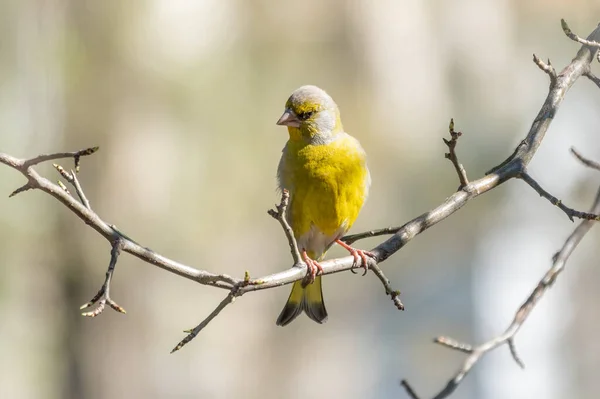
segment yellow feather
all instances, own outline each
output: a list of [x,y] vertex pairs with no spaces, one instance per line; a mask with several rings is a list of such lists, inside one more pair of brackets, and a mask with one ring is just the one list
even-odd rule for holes
[[[290,191],[290,204],[288,210],[288,219],[301,250],[305,250],[310,258],[318,261],[323,258],[327,249],[353,225],[366,199],[370,182],[370,178],[366,163],[366,154],[356,139],[343,132],[339,111],[334,101],[322,90],[314,86],[304,86],[294,92],[286,104],[286,112],[290,113],[293,123],[287,126],[290,138],[284,149],[278,171],[280,187]],[[327,318],[322,293],[321,277],[317,276],[313,284],[303,287],[299,281],[294,284],[288,300],[277,321],[277,325],[286,325],[303,311],[312,319],[322,324]]]
[[[297,239],[307,233],[313,224],[326,235],[331,236],[343,226],[347,231],[357,218],[366,198],[368,174],[364,152],[356,140],[344,134],[338,139],[326,145],[314,145],[293,141],[288,142],[287,150],[282,161],[285,165],[282,177],[284,187],[291,191],[289,214],[290,223]],[[318,258],[323,254],[315,253],[311,257]]]

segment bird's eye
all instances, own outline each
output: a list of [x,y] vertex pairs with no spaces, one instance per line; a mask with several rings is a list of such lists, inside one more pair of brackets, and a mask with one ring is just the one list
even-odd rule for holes
[[310,118],[314,113],[314,111],[307,111],[309,112],[305,112],[298,114],[298,117],[302,120],[306,120]]

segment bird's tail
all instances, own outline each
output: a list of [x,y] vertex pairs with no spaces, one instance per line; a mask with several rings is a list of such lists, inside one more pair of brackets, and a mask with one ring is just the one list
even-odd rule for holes
[[277,325],[284,326],[291,322],[305,310],[308,317],[316,322],[321,324],[325,322],[328,316],[324,303],[323,298],[321,276],[316,276],[315,281],[305,287],[302,286],[302,281],[298,281],[293,284],[292,290],[288,299],[276,322]]

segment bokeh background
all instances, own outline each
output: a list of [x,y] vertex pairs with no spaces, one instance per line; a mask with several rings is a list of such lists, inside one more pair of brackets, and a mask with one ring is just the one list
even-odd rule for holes
[[[560,30],[560,17],[584,37],[600,22],[600,3],[596,0],[321,1],[215,0],[183,1],[4,0],[0,5],[0,151],[21,157],[99,145],[101,151],[83,161],[80,179],[97,213],[145,246],[194,267],[241,276],[247,268],[256,277],[291,266],[285,235],[265,211],[278,201],[274,174],[287,133],[275,123],[291,90],[308,82],[325,88],[339,103],[346,129],[360,140],[368,153],[373,182],[370,198],[352,232],[403,223],[439,204],[457,188],[457,178],[442,144],[451,116],[463,132],[458,155],[473,179],[504,159],[524,136],[547,93],[548,79],[531,61],[533,52],[562,69],[579,49]],[[396,311],[377,279],[344,273],[325,278],[325,297],[331,318],[321,327],[303,316],[285,329],[273,324],[288,294],[289,286],[245,296],[228,308],[185,349],[171,356],[168,351],[218,304],[226,292],[196,284],[124,255],[118,260],[112,295],[129,312],[125,316],[108,309],[95,320],[80,316],[79,306],[89,300],[101,285],[109,258],[110,245],[57,201],[39,192],[27,192],[9,200],[6,195],[24,182],[21,174],[0,166],[0,398],[405,398],[399,380],[406,377],[424,398],[441,389],[465,356],[433,344],[430,339],[442,333],[463,341],[480,342],[502,331],[575,225],[520,181],[513,181],[469,203],[464,209],[420,236],[384,264],[387,275],[402,292],[406,312]],[[485,357],[454,395],[458,398],[598,398],[600,358],[599,231],[591,231],[569,262],[567,269],[519,333],[516,342],[527,369],[515,366],[506,347]],[[568,152],[572,145],[591,158],[600,159],[600,91],[584,78],[570,91],[530,169],[541,184],[572,207],[588,209],[600,180],[599,175],[578,164]],[[49,164],[37,169],[54,180],[59,177]],[[359,242],[368,249],[381,239]],[[329,256],[345,254],[336,247]]]

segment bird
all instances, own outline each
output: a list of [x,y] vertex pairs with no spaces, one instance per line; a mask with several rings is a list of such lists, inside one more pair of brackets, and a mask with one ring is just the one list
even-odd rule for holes
[[328,317],[323,298],[321,275],[323,269],[319,262],[323,259],[328,249],[335,243],[348,250],[354,258],[354,266],[363,266],[367,272],[367,256],[375,257],[372,253],[352,247],[340,240],[353,224],[367,199],[371,181],[365,153],[358,140],[346,133],[341,122],[340,111],[333,98],[318,86],[306,85],[295,90],[287,100],[284,112],[275,124],[287,127],[289,138],[283,149],[277,172],[278,188],[289,192],[289,203],[286,216],[298,245],[302,259],[307,265],[307,284],[301,280],[294,283],[288,299],[276,322],[280,326],[286,326],[304,311],[309,318],[320,324],[324,323]]

